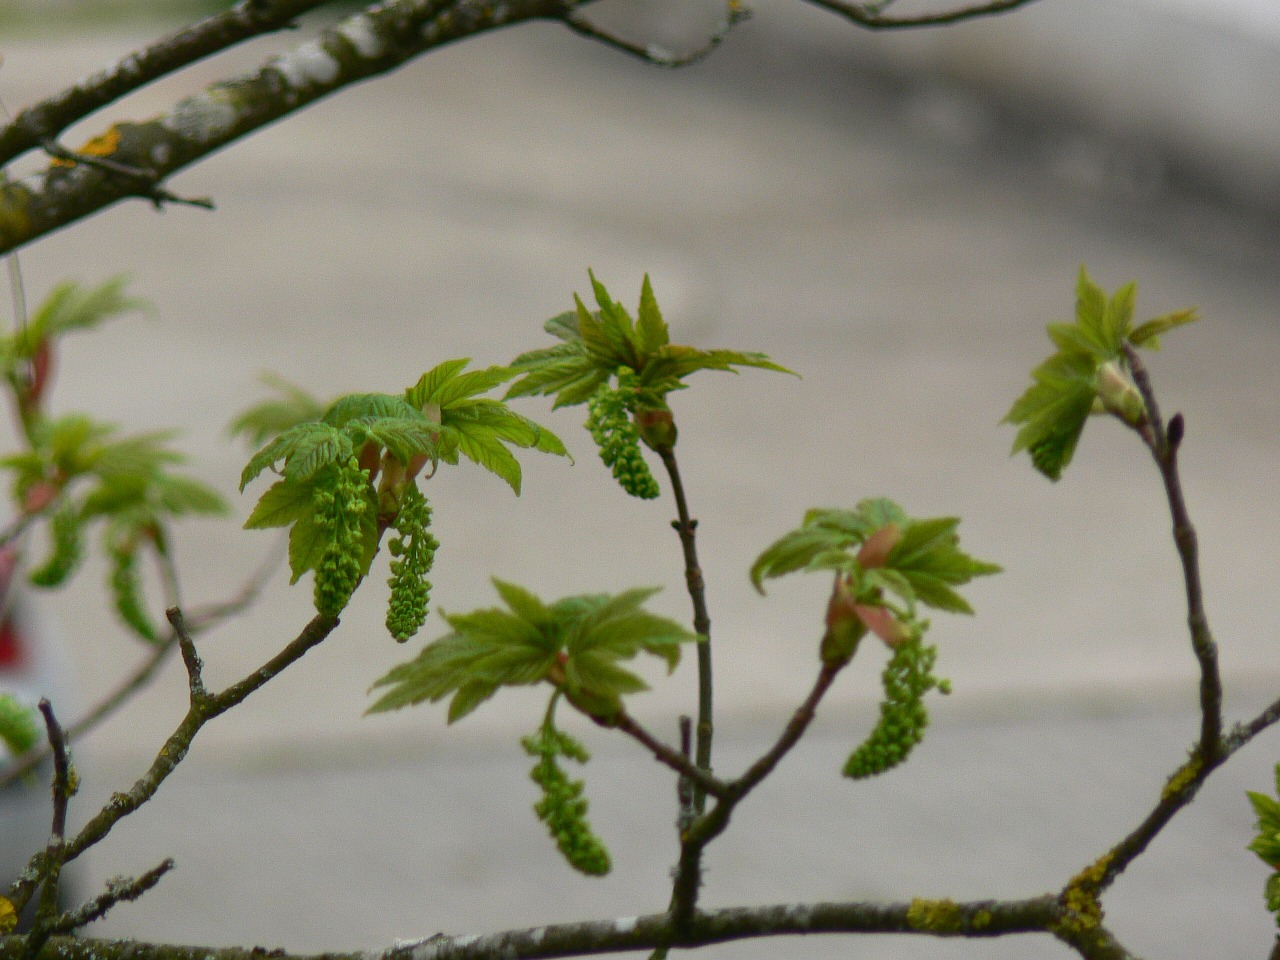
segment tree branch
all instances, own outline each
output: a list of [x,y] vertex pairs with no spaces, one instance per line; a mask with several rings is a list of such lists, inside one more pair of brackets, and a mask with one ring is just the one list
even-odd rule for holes
[[884,11],[892,4],[892,0],[867,3],[853,3],[842,0],[808,0],[813,4],[843,16],[862,27],[873,30],[904,29],[952,24],[963,21],[1005,13],[1033,2],[1033,0],[1001,0],[916,16],[894,17],[885,15]]
[[655,44],[640,45],[596,25],[576,10],[568,11],[562,19],[569,28],[579,34],[604,43],[653,65],[674,69],[694,64],[708,56],[721,44],[736,25],[750,17],[750,11],[735,0],[729,0],[726,6],[725,15],[716,28],[699,46],[683,53],[676,53]]
[[24,109],[0,130],[0,168],[19,156],[52,141],[68,127],[99,109],[152,82],[250,38],[289,27],[297,16],[333,0],[242,0],[230,9],[166,36],[45,100]]
[[128,792],[115,794],[110,802],[92,818],[66,847],[66,860],[72,860],[107,836],[115,824],[149,800],[163,782],[184,758],[197,733],[209,721],[242,701],[326,638],[340,623],[332,616],[316,615],[293,641],[253,673],[219,693],[194,700],[183,720],[170,736],[149,769]]
[[93,154],[150,174],[150,182],[77,163],[69,166],[60,161],[22,179],[0,185],[0,253],[10,251],[128,197],[152,197],[163,179],[225,146],[346,86],[388,71],[426,51],[481,32],[532,19],[562,16],[570,0],[508,0],[502,4],[478,0],[389,0],[348,18],[318,37],[272,59],[255,72],[219,82],[175,104],[166,114],[144,122],[117,122],[91,140]]
[[[79,719],[65,729],[67,739],[73,744],[104,722],[150,682],[157,674],[176,645],[178,634],[171,630],[170,635],[140,664],[138,668]],[[196,610],[187,619],[187,627],[192,635],[211,628],[248,607],[255,601],[280,561],[280,557],[272,556],[255,571],[237,593],[227,600]],[[25,753],[0,775],[0,789],[6,788],[29,774],[51,756],[51,748],[46,744]]]
[[1136,386],[1145,402],[1147,424],[1152,434],[1148,443],[1162,478],[1173,524],[1173,537],[1182,567],[1187,608],[1187,619],[1192,647],[1200,667],[1201,734],[1196,750],[1207,761],[1222,752],[1222,689],[1216,644],[1211,633],[1204,603],[1198,556],[1198,539],[1187,508],[1182,490],[1177,458],[1185,428],[1182,416],[1177,414],[1170,423],[1171,430],[1166,430],[1148,373],[1136,349],[1125,343],[1126,358]]

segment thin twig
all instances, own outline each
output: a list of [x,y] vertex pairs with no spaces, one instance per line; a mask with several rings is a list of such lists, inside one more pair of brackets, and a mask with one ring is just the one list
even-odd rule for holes
[[135,901],[155,886],[164,875],[174,868],[175,862],[170,858],[136,878],[117,877],[107,881],[106,890],[77,908],[62,915],[49,925],[50,933],[55,935],[71,933],[75,930],[103,917],[111,908],[120,903]]
[[202,671],[203,666],[185,622],[181,609],[175,606],[166,610],[166,615],[177,637],[184,664],[188,675],[189,697],[191,707],[208,699],[208,694],[203,681]]
[[[696,540],[697,521],[691,517],[673,447],[667,447],[658,451],[670,480],[679,518],[671,524],[679,536],[683,552],[687,588],[693,607],[693,628],[698,635],[697,650],[699,706],[696,730],[695,764],[709,773],[712,767],[713,703],[712,653],[710,643],[711,623],[706,601],[705,584],[697,553]],[[695,789],[694,805],[696,813],[701,813],[705,808],[705,793]]]
[[72,860],[107,836],[115,824],[149,800],[164,781],[185,757],[195,736],[206,723],[241,702],[329,636],[339,623],[336,617],[317,614],[289,644],[254,672],[217,694],[208,696],[190,706],[186,715],[168,739],[149,769],[127,793],[117,793],[109,804],[102,808],[66,846],[66,860]]
[[704,769],[697,766],[684,754],[668,746],[653,736],[628,714],[623,711],[606,720],[595,720],[602,726],[619,730],[641,743],[653,754],[655,759],[667,766],[694,785],[703,795],[710,794],[721,798],[728,793],[728,786]]
[[1201,734],[1197,748],[1199,755],[1207,761],[1222,751],[1222,690],[1217,651],[1205,609],[1198,554],[1198,539],[1185,502],[1178,467],[1178,455],[1186,425],[1180,415],[1175,418],[1177,425],[1173,442],[1162,421],[1156,397],[1147,371],[1136,349],[1126,343],[1125,353],[1134,382],[1146,405],[1146,414],[1153,436],[1150,447],[1163,481],[1173,525],[1173,537],[1182,568],[1187,606],[1187,620],[1192,647],[1200,667]]
[[69,126],[126,95],[160,78],[253,37],[290,27],[298,16],[333,0],[242,0],[231,8],[159,39],[56,95],[23,110],[0,130],[0,166],[7,165],[12,159],[53,139]]
[[1033,0],[995,0],[991,2],[920,15],[899,17],[886,16],[881,12],[889,5],[882,3],[852,3],[841,0],[808,0],[813,4],[843,16],[862,27],[873,30],[907,29],[951,24],[963,21],[1005,13],[1033,2]]
[[710,811],[697,817],[681,835],[681,851],[674,882],[670,911],[677,930],[685,929],[695,916],[698,892],[701,884],[701,860],[704,849],[727,828],[734,809],[776,766],[801,738],[814,718],[818,706],[845,663],[824,663],[809,694],[793,715],[775,744],[738,778],[727,785],[727,792]]
[[[177,646],[178,636],[173,630],[138,668],[73,724],[64,729],[68,739],[73,744],[104,722],[154,678],[171,652]],[[247,608],[257,599],[283,558],[282,551],[276,551],[255,570],[236,594],[227,600],[198,609],[185,618],[189,633],[193,636],[212,628]],[[7,787],[28,775],[51,756],[47,743],[22,755],[0,775],[0,790]]]
[[750,11],[735,0],[728,0],[725,17],[701,45],[683,53],[675,53],[655,44],[640,45],[593,23],[575,9],[571,10],[562,17],[563,22],[574,32],[598,41],[654,65],[674,69],[691,65],[705,58],[721,44],[735,26],[750,17]]

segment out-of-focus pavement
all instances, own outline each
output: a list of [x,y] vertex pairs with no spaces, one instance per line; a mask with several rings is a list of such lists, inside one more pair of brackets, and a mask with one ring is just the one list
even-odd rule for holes
[[[544,24],[465,43],[328,101],[182,174],[172,189],[216,198],[219,212],[122,206],[23,252],[29,296],[69,274],[91,281],[123,269],[158,307],[155,320],[129,319],[68,347],[57,397],[140,429],[182,425],[197,470],[247,513],[256,490],[233,494],[244,453],[220,433],[268,369],[320,391],[398,390],[445,357],[497,364],[546,341],[539,325],[586,288],[587,265],[626,303],[648,270],[677,340],[764,351],[804,376],[705,374],[674,403],[712,603],[724,769],[740,768],[778,729],[811,680],[825,584],[793,578],[756,597],[744,573],[757,552],[810,508],[890,494],[914,514],[959,514],[964,545],[1007,571],[971,587],[976,618],[934,617],[942,670],[955,682],[916,763],[866,788],[839,780],[838,766],[873,717],[879,662],[864,662],[832,694],[815,735],[744,810],[712,859],[708,903],[921,895],[1022,896],[1057,885],[1138,821],[1196,733],[1194,670],[1159,481],[1136,442],[1109,423],[1093,423],[1065,480],[1052,486],[1007,453],[1013,432],[996,424],[1049,347],[1044,323],[1069,317],[1078,263],[1109,288],[1137,277],[1141,315],[1199,304],[1206,321],[1172,336],[1151,367],[1166,408],[1187,415],[1183,463],[1233,720],[1256,710],[1280,689],[1275,633],[1280,526],[1276,500],[1280,277],[1273,229],[1101,162],[1082,171],[1075,148],[1051,155],[947,85],[839,68],[840,23],[789,34],[771,6],[705,64],[676,74],[649,68]],[[331,641],[199,738],[189,765],[91,861],[94,875],[139,871],[172,852],[181,868],[138,905],[120,909],[101,932],[314,949],[382,944],[391,938],[661,909],[672,858],[670,785],[643,755],[592,733],[588,786],[600,830],[617,848],[617,877],[593,884],[569,875],[527,809],[533,794],[515,738],[537,725],[536,698],[507,694],[451,732],[436,709],[361,720],[367,684],[408,653],[384,636],[376,574]],[[670,506],[632,503],[606,481],[576,411],[552,415],[535,401],[521,408],[565,435],[577,463],[526,461],[524,496],[474,471],[446,468],[430,484],[441,548],[433,598],[449,610],[493,603],[491,573],[550,596],[663,582],[662,611],[686,616]],[[1260,956],[1269,940],[1244,788],[1266,789],[1278,741],[1269,734],[1231,763],[1107,901],[1118,933],[1139,954],[1167,957]],[[173,664],[150,692],[86,745],[82,813],[139,773],[184,705],[182,673]],[[254,612],[201,642],[213,684],[256,667],[306,620],[310,590],[281,578]],[[7,44],[0,92],[10,110],[133,48],[138,38]],[[90,697],[110,687],[140,657],[111,621],[93,568],[59,609]],[[270,537],[228,524],[197,526],[178,546],[189,603],[226,596],[271,548]],[[716,956],[1065,956],[1047,939],[972,945],[832,939],[718,949]],[[637,702],[637,714],[664,733],[693,702],[691,663]],[[220,60],[143,93],[113,116],[145,116],[228,70]],[[251,45],[231,59],[252,66],[288,38]]]

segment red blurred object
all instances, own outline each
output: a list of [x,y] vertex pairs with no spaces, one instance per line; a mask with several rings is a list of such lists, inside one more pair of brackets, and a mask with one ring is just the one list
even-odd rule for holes
[[20,669],[26,665],[27,657],[26,646],[11,618],[7,616],[0,623],[0,670],[7,670]]

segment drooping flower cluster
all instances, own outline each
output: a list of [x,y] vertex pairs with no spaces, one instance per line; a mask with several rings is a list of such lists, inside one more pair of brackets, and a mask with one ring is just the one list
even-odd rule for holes
[[49,522],[49,528],[52,550],[46,561],[28,575],[32,585],[42,587],[54,587],[63,583],[79,564],[83,556],[83,542],[79,514],[75,507],[69,504],[54,513]]
[[409,482],[401,496],[400,505],[394,524],[397,535],[389,541],[388,548],[393,558],[390,564],[391,576],[388,581],[391,590],[386,621],[387,629],[398,642],[405,642],[417,632],[425,622],[432,583],[427,580],[439,543],[429,530],[432,512],[427,500],[413,482]]
[[121,620],[139,636],[152,643],[159,643],[159,633],[148,612],[142,597],[142,586],[138,566],[138,550],[135,544],[121,543],[112,547],[108,553],[111,566],[108,582],[115,609]]
[[588,802],[583,795],[584,781],[570,779],[557,762],[561,756],[584,764],[590,758],[584,746],[549,723],[543,726],[537,735],[525,737],[521,742],[526,752],[539,759],[529,776],[541,789],[544,797],[533,805],[535,813],[546,825],[562,854],[571,866],[586,875],[603,876],[611,869],[610,856],[602,841],[593,833],[586,818]]
[[337,466],[337,482],[332,486],[320,486],[315,491],[315,523],[325,535],[326,545],[323,555],[315,570],[314,598],[317,612],[334,617],[344,609],[363,575],[364,535],[364,515],[370,508],[369,472],[361,468],[355,456]]
[[929,719],[923,698],[927,691],[945,684],[931,673],[937,654],[936,647],[922,643],[923,630],[917,629],[898,644],[882,674],[885,698],[881,705],[879,721],[867,738],[851,755],[844,769],[845,775],[856,780],[880,774],[902,763],[913,749],[923,738]]
[[638,432],[631,416],[637,400],[639,388],[636,372],[622,365],[617,372],[618,384],[615,388],[604,382],[587,402],[588,417],[585,423],[599,449],[602,460],[625,491],[631,495],[643,499],[654,499],[659,496],[659,488],[640,450]]

